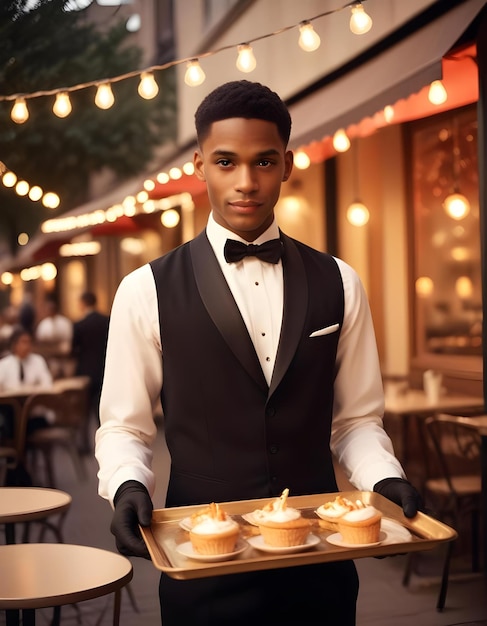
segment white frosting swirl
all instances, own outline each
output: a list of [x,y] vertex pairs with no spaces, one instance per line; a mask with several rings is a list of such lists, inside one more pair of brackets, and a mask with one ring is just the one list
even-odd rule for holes
[[352,522],[356,522],[366,520],[375,517],[378,513],[377,509],[371,506],[365,506],[364,508],[356,509],[348,512],[344,515],[342,519],[348,521]]
[[209,517],[196,524],[192,529],[192,532],[199,534],[218,534],[227,532],[234,529],[239,525],[235,521],[229,518],[224,520],[216,520]]

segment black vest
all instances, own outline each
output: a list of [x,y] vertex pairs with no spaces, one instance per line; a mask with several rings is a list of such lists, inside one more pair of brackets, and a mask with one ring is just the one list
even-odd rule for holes
[[163,388],[161,394],[167,444],[171,455],[171,471],[166,506],[175,506],[275,496],[288,486],[292,495],[337,491],[329,443],[332,415],[336,352],[340,331],[314,338],[309,337],[312,332],[337,323],[342,326],[344,311],[344,294],[340,271],[334,259],[282,234],[283,245],[284,307],[280,341],[271,385],[267,385],[250,337],[205,233],[151,263],[157,290],[163,358]]

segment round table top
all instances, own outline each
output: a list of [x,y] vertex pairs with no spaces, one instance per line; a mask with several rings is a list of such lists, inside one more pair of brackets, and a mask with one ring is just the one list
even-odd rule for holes
[[53,514],[61,512],[65,510],[70,506],[72,499],[68,493],[56,489],[29,487],[2,487],[0,490],[0,523],[10,523],[23,522],[45,518]]
[[62,544],[44,543],[40,544],[20,544],[0,546],[0,609],[9,609],[42,608],[74,603],[99,597],[116,591],[129,583],[133,575],[132,564],[127,558],[109,551],[89,546]]

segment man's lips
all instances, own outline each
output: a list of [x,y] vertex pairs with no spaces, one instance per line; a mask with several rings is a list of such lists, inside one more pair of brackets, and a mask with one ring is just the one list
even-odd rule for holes
[[237,200],[235,201],[231,201],[230,200],[229,205],[236,208],[256,208],[260,206],[260,203],[256,201],[244,200]]

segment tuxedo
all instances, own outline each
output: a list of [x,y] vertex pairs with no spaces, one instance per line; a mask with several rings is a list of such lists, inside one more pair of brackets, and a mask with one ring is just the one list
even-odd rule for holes
[[[160,331],[164,357],[164,382],[161,394],[167,444],[171,455],[171,469],[166,506],[173,506],[278,496],[286,486],[292,495],[337,491],[329,443],[332,419],[336,354],[344,312],[344,291],[336,260],[280,233],[284,251],[283,257],[284,303],[281,336],[272,378],[268,386],[247,329],[205,233],[195,239],[151,263],[158,299]],[[345,562],[242,574],[192,581],[174,581],[162,574],[160,589],[164,624],[185,623],[185,619],[208,625],[245,623],[353,624],[358,583],[353,563]],[[335,621],[325,621],[323,611]]]

